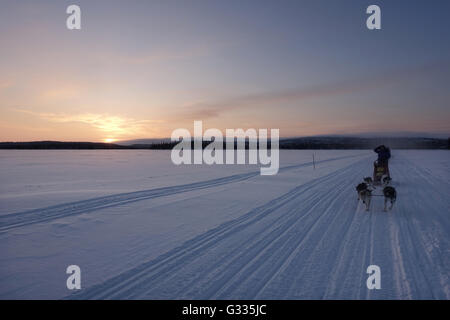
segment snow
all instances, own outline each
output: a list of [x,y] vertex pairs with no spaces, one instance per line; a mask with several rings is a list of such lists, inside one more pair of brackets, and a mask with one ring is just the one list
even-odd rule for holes
[[[5,299],[293,299],[450,299],[450,281],[449,151],[393,151],[390,169],[398,196],[392,212],[383,212],[383,197],[374,197],[369,213],[357,201],[355,186],[366,176],[371,176],[375,154],[368,150],[281,150],[280,155],[280,173],[274,176],[261,176],[257,165],[207,165],[175,166],[170,162],[170,151],[149,150],[29,151],[4,150],[0,155],[0,298]],[[73,264],[80,266],[82,275],[81,290],[74,293],[66,288],[66,267]],[[366,268],[373,264],[381,267],[381,290],[368,290]],[[315,153],[316,169],[310,163]]]

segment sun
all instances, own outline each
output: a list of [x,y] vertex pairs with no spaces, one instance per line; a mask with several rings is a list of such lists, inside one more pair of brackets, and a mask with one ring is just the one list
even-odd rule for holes
[[118,140],[115,139],[113,138],[105,138],[104,141],[106,143],[112,143]]

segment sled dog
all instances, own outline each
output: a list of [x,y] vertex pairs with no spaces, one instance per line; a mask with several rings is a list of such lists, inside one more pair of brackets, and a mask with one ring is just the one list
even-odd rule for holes
[[365,183],[369,186],[371,186],[373,183],[373,179],[370,177],[366,177],[363,179]]
[[392,180],[389,176],[385,175],[387,176],[383,176],[382,181],[383,185],[385,186],[389,185]]
[[358,194],[358,200],[362,200],[366,207],[366,211],[370,210],[369,209],[372,195],[372,190],[368,187],[367,183],[363,183],[365,182],[361,183],[356,186],[356,190]]
[[395,188],[391,186],[387,186],[383,188],[384,202],[384,211],[387,211],[387,205],[389,201],[390,203],[389,211],[390,210],[391,210],[396,200],[397,193]]

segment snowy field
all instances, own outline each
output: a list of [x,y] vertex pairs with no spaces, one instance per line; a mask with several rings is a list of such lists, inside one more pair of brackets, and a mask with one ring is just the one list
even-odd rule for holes
[[[169,151],[128,150],[56,151],[1,150],[0,155],[0,298],[5,299],[284,299],[450,299],[450,153],[446,151],[394,151],[389,167],[399,196],[392,211],[383,213],[383,197],[374,197],[370,212],[357,202],[355,187],[365,176],[370,176],[376,156],[371,150],[280,151],[280,172],[274,176],[261,176],[257,165],[173,166]],[[74,292],[66,288],[66,267],[74,264],[81,267],[81,290]],[[368,265],[378,265],[381,269],[381,290],[367,290]],[[315,171],[311,163],[314,151],[316,161]]]

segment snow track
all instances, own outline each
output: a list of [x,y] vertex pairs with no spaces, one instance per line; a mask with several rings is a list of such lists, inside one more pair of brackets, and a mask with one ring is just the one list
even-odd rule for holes
[[[383,212],[383,197],[373,197],[370,212],[358,201],[355,186],[366,176],[371,176],[373,155],[369,152],[321,153],[325,160],[313,171],[309,153],[285,152],[285,163],[294,164],[281,168],[277,176],[260,176],[259,171],[241,173],[214,179],[203,172],[204,181],[105,196],[26,211],[0,215],[0,297],[8,299],[64,298],[69,299],[450,299],[450,197],[448,193],[450,181],[447,169],[449,154],[444,151],[396,151],[390,162],[390,169],[398,197],[392,211]],[[66,289],[66,267],[71,264],[80,265],[82,272],[82,290],[72,292]],[[369,290],[366,285],[369,265],[378,265],[381,271],[381,290]],[[163,168],[166,162],[152,166],[154,172]],[[192,181],[193,170],[186,168],[185,175]],[[39,201],[26,207],[37,208]],[[66,176],[77,174],[69,170]],[[120,173],[125,177],[130,172],[126,171]]]
[[[259,171],[233,175],[220,178],[182,185],[118,194],[63,204],[21,212],[2,215],[0,217],[0,231],[5,231],[19,227],[37,223],[45,222],[59,218],[82,214],[101,209],[113,207],[139,201],[182,193],[197,190],[210,188],[237,182],[244,181],[259,175]],[[299,168],[312,165],[312,161],[300,164],[280,168],[280,172]],[[318,161],[317,163],[324,163],[354,157],[356,156],[344,156]]]
[[[382,211],[383,197],[373,199],[370,212],[365,212],[363,206],[357,203],[354,182],[369,174],[366,158],[329,174],[303,184],[231,221],[227,222],[192,239],[160,256],[67,298],[72,299],[321,299],[420,299],[425,298],[450,299],[449,277],[450,273],[450,237],[448,181],[430,176],[425,170],[416,166],[403,157],[399,156],[391,161],[391,171],[398,193],[398,198],[393,210],[387,213]],[[382,290],[368,290],[366,286],[367,275],[366,270],[372,263],[381,267]]]

